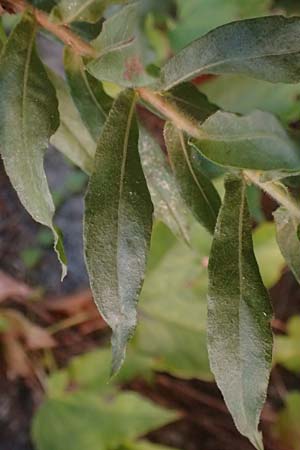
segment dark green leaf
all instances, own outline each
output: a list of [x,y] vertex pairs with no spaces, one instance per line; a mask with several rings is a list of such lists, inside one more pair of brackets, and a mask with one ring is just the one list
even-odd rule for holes
[[215,29],[189,45],[172,58],[163,68],[161,74],[162,89],[167,90],[180,83],[189,80],[202,74],[211,73],[216,74],[237,72],[268,81],[292,83],[300,81],[300,47],[298,38],[300,31],[300,18],[285,18],[281,16],[273,16],[233,22]]
[[110,4],[119,3],[124,3],[124,0],[61,0],[58,4],[53,10],[51,16],[55,20],[67,24],[78,21],[89,22],[94,23],[98,21],[102,16],[105,10]]
[[178,130],[171,123],[167,123],[165,130],[165,138],[172,168],[176,178],[181,194],[187,205],[197,220],[213,234],[221,202],[218,194],[212,183],[206,176],[193,162],[194,155],[195,151],[192,147],[188,145],[187,138],[182,131]]
[[182,238],[189,243],[189,229],[188,218],[189,214],[185,205],[180,195],[177,185],[166,158],[159,145],[144,128],[140,128],[139,151],[144,172],[154,207],[155,216],[169,227],[175,235]]
[[81,57],[74,53],[69,47],[65,49],[64,63],[66,75],[74,102],[77,107],[83,121],[90,132],[93,138],[97,141],[100,136],[101,131],[105,122],[112,103],[111,97],[110,99],[104,91],[101,82],[92,77],[89,73],[85,71],[84,65]]
[[28,3],[32,4],[35,7],[42,10],[45,10],[46,12],[50,12],[54,6],[55,7],[59,1],[60,0],[28,0]]
[[281,251],[289,267],[293,273],[298,282],[300,283],[300,242],[298,236],[298,231],[300,223],[299,219],[291,215],[287,209],[281,206],[273,215],[276,223],[277,229],[277,241]]
[[101,81],[103,80],[112,82],[126,87],[145,85],[152,83],[155,79],[146,72],[145,67],[151,61],[148,61],[148,54],[143,45],[143,41],[138,27],[139,23],[138,7],[137,2],[126,6],[114,15],[105,21],[102,32],[94,42],[94,46],[99,52],[99,57],[88,64],[87,68],[92,75]]
[[196,120],[201,123],[207,119],[211,115],[215,113],[219,108],[208,101],[207,97],[198,90],[193,84],[189,83],[182,83],[171,90],[165,94],[169,102],[171,103],[188,117],[190,116],[191,118]]
[[3,26],[2,21],[0,16],[0,53],[2,49],[7,40],[7,37],[4,29]]
[[262,408],[265,401],[272,358],[272,336],[270,322],[272,314],[268,294],[263,284],[253,251],[250,219],[245,195],[246,183],[236,176],[229,176],[226,181],[226,192],[224,202],[219,215],[209,261],[208,329],[208,345],[211,368],[238,429],[243,435],[247,436],[257,449],[263,449],[261,436],[257,429]]
[[54,134],[59,124],[58,106],[55,91],[37,54],[35,46],[36,25],[29,15],[25,15],[12,32],[6,44],[1,58],[0,75],[0,140],[1,152],[6,171],[23,205],[35,220],[49,227],[53,232],[55,240],[55,248],[59,259],[62,265],[62,278],[66,273],[66,260],[59,234],[53,224],[54,207],[43,166],[44,155],[50,136]]
[[130,91],[126,91],[121,93],[112,108],[97,148],[94,169],[90,181],[86,199],[85,224],[85,246],[86,260],[92,288],[95,300],[103,316],[113,331],[112,343],[113,347],[113,354],[112,373],[117,372],[124,359],[126,344],[133,333],[136,325],[136,305],[142,284],[152,225],[152,215],[153,209],[150,196],[143,173],[138,153],[138,130],[134,111],[135,105],[135,94]]
[[74,163],[84,171],[89,174],[92,172],[94,159],[96,148],[96,144],[83,123],[70,95],[64,81],[57,75],[53,73],[48,73],[55,87],[59,104],[60,122],[59,128],[51,138],[51,143]]
[[234,114],[219,111],[210,117],[202,124],[201,129],[203,136],[195,145],[205,157],[220,165],[228,167],[243,168],[259,170],[276,170],[299,171],[300,165],[300,150],[290,138],[278,120],[272,114],[256,111],[244,117],[240,117]]

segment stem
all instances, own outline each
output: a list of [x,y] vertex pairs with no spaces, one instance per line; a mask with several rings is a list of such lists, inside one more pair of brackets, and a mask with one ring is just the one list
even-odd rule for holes
[[170,103],[162,94],[158,93],[146,88],[139,88],[135,90],[145,102],[151,105],[158,111],[166,118],[174,123],[179,130],[184,131],[194,138],[199,139],[204,137],[203,132],[200,130],[198,122],[184,115],[175,105]]
[[292,215],[300,220],[300,210],[298,204],[287,194],[285,190],[278,185],[272,182],[261,183],[259,173],[253,171],[245,170],[244,173],[245,177],[249,180],[254,184],[255,184],[278,203],[283,206],[288,210],[289,210]]
[[93,57],[94,59],[97,55],[97,52],[92,46],[70,30],[67,26],[54,23],[49,20],[49,16],[45,13],[29,5],[23,0],[0,0],[0,5],[6,10],[10,12],[17,13],[22,13],[27,9],[31,11],[39,25],[53,34],[57,37],[67,45],[73,48],[76,53],[82,56]]

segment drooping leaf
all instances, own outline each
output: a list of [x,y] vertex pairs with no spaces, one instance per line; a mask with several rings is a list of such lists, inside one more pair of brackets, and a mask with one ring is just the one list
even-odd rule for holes
[[139,12],[137,3],[133,3],[126,6],[114,15],[106,20],[103,26],[103,29],[99,36],[94,42],[94,46],[99,52],[99,57],[89,63],[87,66],[88,71],[97,79],[112,82],[127,87],[146,85],[153,82],[154,78],[147,73],[145,68],[150,61],[148,57],[148,53],[143,46],[144,42],[139,30]]
[[136,305],[142,284],[152,225],[152,215],[153,209],[150,196],[143,173],[138,153],[138,130],[134,111],[135,105],[135,94],[130,91],[123,91],[114,104],[102,133],[97,149],[93,172],[90,181],[86,198],[85,225],[85,247],[86,261],[95,301],[104,318],[113,330],[112,344],[113,348],[112,373],[117,372],[124,359],[126,344],[133,333],[136,325]]
[[32,431],[33,441],[38,450],[63,450],[68,449],[79,450],[86,449],[93,450],[117,448],[121,445],[134,440],[152,430],[158,428],[176,420],[177,414],[154,404],[135,393],[125,392],[114,395],[109,392],[101,397],[92,393],[82,392],[62,395],[56,398],[47,399],[38,410],[34,418]]
[[300,431],[299,427],[300,413],[300,396],[299,391],[290,391],[285,398],[285,403],[284,408],[280,411],[272,428],[273,430],[274,436],[285,448],[289,448],[291,450],[300,450]]
[[300,373],[300,316],[293,316],[289,321],[287,325],[287,335],[279,335],[275,336],[274,357],[274,362],[283,366],[288,370],[297,374]]
[[53,20],[61,22],[65,24],[69,24],[73,22],[78,22],[78,21],[95,23],[101,18],[105,10],[110,4],[119,3],[124,3],[124,0],[61,0],[58,4],[52,11],[51,18],[52,16]]
[[189,225],[188,221],[189,213],[181,197],[174,177],[164,154],[158,143],[154,139],[144,128],[140,127],[139,150],[141,161],[154,207],[154,212],[157,219],[165,223],[172,231],[176,236],[180,237],[187,242],[189,242]]
[[[207,276],[207,265],[211,239],[209,233],[195,221],[193,221],[190,247],[181,241],[174,240],[170,242],[171,232],[162,224],[157,224],[154,228],[151,245],[149,268],[142,291],[139,309],[140,317],[135,337],[132,344],[134,351],[140,351],[142,355],[153,358],[155,369],[170,373],[175,376],[186,379],[196,378],[206,380],[212,380],[212,375],[209,369],[208,357],[206,345],[206,313]],[[155,264],[151,263],[154,257],[156,258]],[[160,255],[156,250],[160,248]]]
[[89,132],[84,125],[69,93],[65,82],[57,75],[52,72],[48,72],[55,87],[59,104],[60,122],[60,126],[50,140],[51,144],[53,145],[66,156],[76,165],[88,174],[92,172],[94,159],[96,148],[96,144]]
[[277,241],[281,251],[289,267],[293,273],[298,282],[300,283],[300,249],[299,230],[300,224],[299,219],[291,215],[291,214],[285,207],[280,207],[274,214],[273,213],[277,229]]
[[246,114],[258,109],[275,114],[283,121],[287,124],[298,119],[300,114],[300,104],[298,100],[300,93],[300,84],[288,84],[278,83],[275,89],[272,83],[243,76],[237,75],[223,75],[201,85],[201,91],[205,93],[211,101],[215,103],[224,110],[235,113]]
[[259,170],[274,170],[299,171],[300,165],[300,150],[290,138],[278,120],[271,114],[259,111],[256,111],[246,116],[240,117],[235,114],[219,111],[211,116],[202,124],[201,129],[203,136],[196,143],[194,139],[192,142],[204,156],[216,163],[226,167],[243,168]]
[[101,82],[92,77],[89,73],[85,71],[84,65],[81,57],[76,54],[70,48],[66,48],[64,56],[64,64],[66,75],[70,89],[71,94],[75,104],[77,107],[83,121],[90,132],[93,138],[97,141],[99,137],[112,103],[111,99],[104,91]]
[[193,164],[193,155],[195,151],[192,147],[188,145],[187,138],[182,131],[178,130],[171,123],[167,123],[165,130],[165,138],[171,165],[177,181],[182,197],[197,220],[213,234],[221,202],[218,194],[212,183],[200,169]]
[[6,171],[23,205],[35,220],[48,227],[52,230],[55,240],[55,249],[62,266],[62,279],[66,273],[66,260],[59,230],[53,225],[54,205],[49,189],[43,165],[44,154],[49,140],[59,126],[59,118],[57,101],[55,91],[39,58],[35,46],[36,24],[29,15],[25,15],[12,32],[6,44],[1,57],[0,74],[0,149]]
[[244,181],[238,177],[231,175],[226,180],[226,192],[224,202],[219,215],[209,261],[208,329],[208,346],[211,369],[222,392],[226,403],[239,431],[248,438],[257,449],[263,449],[261,436],[257,429],[262,408],[265,401],[272,358],[272,336],[270,322],[272,313],[267,291],[263,284],[253,250],[250,220],[245,195],[246,185]]
[[202,36],[209,31],[219,26],[237,19],[252,17],[256,17],[260,15],[265,15],[268,11],[271,1],[269,0],[249,0],[245,2],[244,0],[232,0],[228,1],[220,0],[210,0],[208,3],[207,0],[177,0],[178,11],[177,14],[178,18],[175,25],[170,32],[171,43],[174,51],[180,50],[194,40]]
[[280,16],[271,16],[234,22],[224,25],[215,29],[186,47],[168,61],[161,71],[161,84],[163,89],[168,90],[178,84],[203,74],[211,73],[213,74],[230,73],[234,72],[251,76],[260,79],[273,82],[295,83],[300,81],[299,69],[300,65],[300,46],[297,38],[300,30],[300,17],[286,18]]

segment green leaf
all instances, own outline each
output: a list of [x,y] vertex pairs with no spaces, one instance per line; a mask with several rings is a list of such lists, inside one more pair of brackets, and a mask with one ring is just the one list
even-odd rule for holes
[[177,418],[177,414],[156,405],[135,393],[120,393],[116,395],[109,393],[100,397],[93,393],[79,392],[71,395],[66,394],[57,398],[47,399],[38,410],[34,418],[32,432],[33,442],[38,450],[63,450],[67,449],[80,450],[86,449],[91,450],[102,450],[114,449],[126,442],[134,440],[152,430],[168,424]]
[[7,37],[4,29],[3,26],[2,21],[0,16],[0,53],[2,49],[7,40]]
[[268,294],[263,284],[253,250],[250,219],[245,196],[246,183],[236,176],[229,176],[225,183],[226,192],[223,206],[220,211],[209,262],[208,328],[208,346],[211,369],[221,390],[228,408],[240,433],[246,436],[258,450],[263,448],[261,436],[257,429],[262,408],[265,401],[272,358],[272,336],[270,324],[272,313]]
[[293,316],[289,321],[287,325],[287,336],[279,335],[275,336],[274,362],[283,366],[288,370],[297,374],[300,373],[300,316]]
[[133,444],[117,450],[177,450],[173,447],[168,447],[152,443],[142,440]]
[[[132,346],[143,355],[153,358],[155,370],[168,372],[175,376],[186,379],[197,378],[210,381],[212,377],[209,366],[206,344],[206,316],[207,304],[206,300],[208,279],[207,278],[207,265],[211,239],[207,231],[194,220],[191,232],[191,246],[187,246],[184,242],[174,240],[170,242],[167,236],[172,237],[172,233],[160,224],[154,228],[151,245],[150,262],[154,257],[153,252],[155,252],[156,264],[151,264],[148,271],[143,288],[139,308],[140,317],[135,337]],[[157,254],[157,248],[161,249],[160,255]]]
[[88,71],[96,78],[101,81],[109,81],[127,87],[146,85],[152,83],[155,79],[146,72],[145,67],[150,61],[148,57],[148,51],[144,48],[143,41],[138,28],[139,24],[138,3],[133,3],[126,6],[114,15],[105,21],[102,32],[94,42],[94,46],[99,52],[99,58],[92,61],[87,65]]
[[275,90],[273,84],[268,82],[237,75],[223,75],[201,85],[201,91],[205,93],[211,101],[215,103],[221,108],[226,111],[243,114],[247,114],[257,109],[269,112],[275,114],[283,121],[287,124],[298,119],[300,114],[300,104],[298,97],[300,94],[300,84],[286,84],[278,83]]
[[258,170],[276,170],[299,171],[300,165],[300,151],[295,144],[290,138],[278,120],[271,114],[259,111],[256,111],[244,117],[240,117],[234,114],[219,111],[207,119],[201,126],[202,138],[196,142],[193,139],[192,143],[205,157],[216,163],[226,167],[243,168]]
[[200,169],[194,164],[193,160],[195,151],[192,147],[188,145],[187,138],[182,131],[178,130],[171,123],[167,123],[165,130],[165,138],[172,168],[176,178],[181,194],[187,205],[197,220],[213,234],[221,202],[218,194],[212,183]]
[[49,74],[50,78],[56,89],[56,92],[59,104],[60,122],[60,126],[50,140],[51,144],[53,145],[66,156],[76,165],[88,174],[92,173],[94,157],[96,150],[96,144],[89,132],[84,125],[69,93],[65,82],[57,75],[50,71]]
[[180,237],[188,243],[189,241],[189,222],[188,224],[189,213],[180,195],[177,185],[166,158],[162,150],[159,145],[144,128],[140,127],[139,150],[141,161],[154,208],[155,217],[165,223],[176,236]]
[[74,53],[70,48],[66,48],[64,55],[64,63],[65,71],[71,94],[75,104],[77,107],[83,121],[93,138],[97,141],[100,136],[103,127],[112,104],[112,100],[104,91],[101,82],[100,82],[94,78],[86,71],[81,57]]
[[136,325],[136,305],[143,281],[146,259],[150,242],[153,209],[150,196],[143,173],[138,153],[138,130],[134,111],[135,105],[135,94],[130,91],[124,91],[119,96],[112,108],[97,148],[94,169],[90,181],[86,198],[85,225],[84,233],[86,261],[95,301],[104,318],[113,330],[112,344],[113,352],[112,373],[117,373],[124,359],[126,344],[133,333]]
[[28,3],[39,9],[44,10],[47,12],[49,12],[56,6],[59,1],[60,0],[28,0]]
[[300,47],[298,41],[300,29],[300,17],[286,18],[279,16],[270,16],[261,18],[244,20],[230,23],[215,29],[186,47],[166,63],[161,72],[161,83],[163,89],[168,90],[180,83],[206,73],[218,74],[234,72],[251,76],[260,79],[273,82],[295,83],[300,81],[299,69],[300,65]]
[[284,259],[281,254],[276,241],[276,229],[274,223],[268,222],[264,222],[254,230],[253,237],[254,251],[260,270],[264,285],[269,289],[275,285],[279,280],[285,265]]
[[209,102],[206,96],[199,91],[192,83],[182,83],[169,91],[165,94],[167,99],[171,103],[183,113],[188,117],[195,119],[200,123],[204,121],[211,115],[215,113],[219,108],[215,105]]
[[177,0],[178,10],[178,19],[175,26],[170,33],[171,44],[174,50],[177,51],[184,47],[194,40],[202,36],[209,31],[216,27],[241,18],[252,17],[267,14],[271,1],[269,0],[249,0],[246,2],[243,0],[232,0],[228,1],[220,0],[189,0]]
[[300,450],[300,431],[299,427],[300,415],[300,395],[298,391],[290,391],[285,398],[285,405],[278,415],[275,423],[272,428],[275,436],[285,448],[289,448],[291,450]]
[[300,243],[298,235],[298,232],[300,224],[299,220],[295,217],[291,215],[289,211],[283,207],[280,207],[274,214],[273,213],[277,229],[277,241],[280,249],[289,267],[293,273],[297,281],[300,283]]
[[1,57],[0,76],[0,144],[5,169],[17,193],[22,204],[36,221],[50,228],[54,235],[56,252],[62,267],[62,279],[66,274],[66,261],[60,235],[57,228],[53,225],[54,207],[43,166],[44,155],[50,136],[54,134],[59,124],[58,106],[55,91],[39,58],[35,46],[36,25],[29,15],[25,15],[12,32],[6,44]]
[[65,24],[69,24],[72,22],[77,22],[79,21],[95,23],[101,18],[106,8],[111,4],[124,2],[124,0],[60,0],[59,4],[52,10],[51,17],[53,20],[61,22]]

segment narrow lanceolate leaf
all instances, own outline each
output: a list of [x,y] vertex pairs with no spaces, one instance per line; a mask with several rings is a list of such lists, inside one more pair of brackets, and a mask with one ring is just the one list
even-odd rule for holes
[[189,213],[181,196],[174,176],[171,170],[166,158],[159,145],[149,133],[144,128],[140,127],[139,147],[139,151],[142,165],[154,207],[155,217],[166,224],[174,234],[189,243],[189,228],[188,219]]
[[0,148],[6,171],[23,205],[35,220],[49,227],[53,232],[55,239],[55,248],[61,263],[64,277],[66,270],[66,261],[58,230],[53,224],[54,207],[43,166],[44,153],[50,137],[55,131],[59,124],[58,106],[55,91],[37,54],[35,47],[36,26],[30,16],[25,15],[12,32],[3,51],[0,68]]
[[90,181],[86,198],[85,225],[84,233],[86,261],[95,301],[101,313],[113,331],[112,342],[113,352],[112,373],[116,373],[124,360],[126,344],[133,333],[136,325],[136,306],[143,279],[151,232],[153,208],[139,158],[138,149],[138,130],[135,115],[135,94],[130,91],[125,91],[120,94],[112,108],[97,148],[94,169]]
[[162,88],[167,90],[180,83],[191,79],[202,74],[208,73],[217,74],[234,72],[273,82],[279,82],[292,83],[300,81],[300,46],[298,37],[300,32],[300,17],[286,18],[280,16],[271,16],[234,22],[218,27],[186,47],[166,63],[161,72],[161,80]]
[[208,346],[211,368],[231,414],[239,431],[248,438],[257,449],[263,449],[261,436],[257,429],[261,412],[266,396],[272,357],[272,337],[270,321],[272,315],[268,293],[263,284],[253,250],[250,219],[245,195],[246,187],[245,182],[237,176],[228,176],[225,185],[226,190],[224,202],[219,215],[209,261],[208,329]]
[[99,57],[89,63],[86,67],[94,77],[100,80],[112,82],[126,87],[139,86],[143,86],[152,83],[155,79],[147,73],[145,68],[150,61],[148,55],[149,53],[143,44],[144,41],[140,35],[139,26],[139,4],[136,2],[126,6],[104,22],[103,29],[100,35],[94,42],[94,46],[99,52]]
[[171,165],[177,181],[182,197],[197,220],[213,234],[221,202],[218,194],[212,183],[193,161],[195,155],[195,151],[188,143],[187,138],[184,133],[176,128],[171,123],[167,123],[165,130],[165,138]]
[[85,71],[84,65],[81,57],[73,52],[71,48],[65,48],[64,63],[65,71],[71,94],[75,104],[81,116],[81,118],[95,140],[98,140],[112,103],[111,99],[104,91],[101,82],[92,77],[89,73]]
[[283,207],[280,207],[274,214],[275,221],[277,230],[277,241],[280,249],[289,267],[293,273],[298,282],[300,283],[300,245],[299,234],[300,224],[299,219],[291,215],[289,211]]
[[98,21],[102,16],[107,6],[114,3],[121,3],[125,0],[60,0],[59,4],[54,8],[51,14],[52,19],[63,23],[68,24],[74,22],[79,22],[81,21],[94,23]]
[[59,127],[50,140],[51,144],[53,145],[76,165],[88,174],[91,174],[93,167],[93,163],[96,150],[96,143],[82,122],[78,111],[71,97],[66,84],[60,77],[52,72],[49,72],[50,79],[55,87],[59,105],[60,121]]
[[207,158],[216,163],[226,167],[243,168],[259,170],[276,170],[299,171],[300,165],[300,151],[295,144],[290,138],[278,120],[272,114],[259,111],[256,111],[244,117],[240,117],[234,114],[218,111],[204,122],[201,127],[202,137],[197,142],[193,142],[200,152]]

